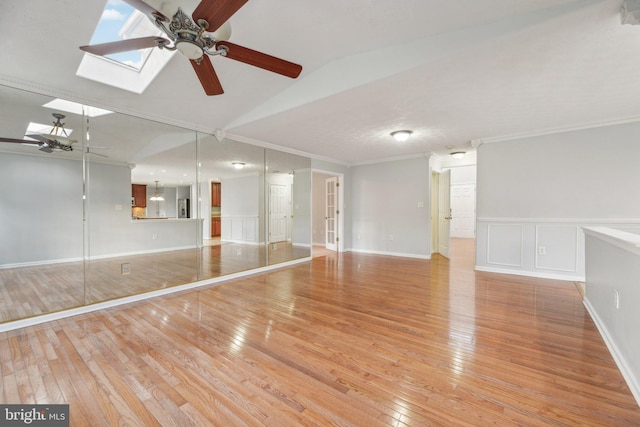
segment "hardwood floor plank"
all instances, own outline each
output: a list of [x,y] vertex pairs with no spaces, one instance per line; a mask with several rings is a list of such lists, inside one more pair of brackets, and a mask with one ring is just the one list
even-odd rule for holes
[[[582,297],[573,283],[473,271],[473,250],[460,246],[469,242],[453,242],[451,261],[435,255],[432,261],[361,254],[326,254],[308,263],[224,283],[0,334],[0,377],[3,403],[70,403],[71,425],[254,426],[477,426],[481,425],[640,426],[640,410],[582,303]],[[191,276],[193,266],[176,258],[160,266],[156,259],[145,272],[160,268],[167,277],[155,277],[150,283],[170,286],[173,281]],[[140,276],[120,289],[95,288],[94,298],[110,297],[125,289],[145,289]],[[112,284],[111,265],[93,264],[96,281]],[[19,303],[19,310],[44,310],[52,304],[45,298],[34,299],[32,308]],[[36,288],[28,287],[21,291],[3,289],[1,295],[16,301]],[[39,278],[55,288],[51,269]],[[216,270],[215,263],[209,258],[207,269]],[[0,306],[18,312],[3,301]],[[239,268],[240,261],[227,268]]]

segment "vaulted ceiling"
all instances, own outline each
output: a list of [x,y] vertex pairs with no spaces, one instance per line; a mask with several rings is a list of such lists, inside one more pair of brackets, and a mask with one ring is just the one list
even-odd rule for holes
[[[133,93],[75,76],[83,54],[77,46],[88,44],[106,2],[71,0],[3,1],[0,22],[4,36],[0,40],[0,84],[15,86],[194,129],[278,145],[351,164],[429,152],[446,152],[446,147],[467,148],[472,140],[487,140],[640,119],[640,26],[621,25],[619,10],[623,0],[356,0],[291,0],[249,1],[230,20],[233,31],[230,41],[303,65],[302,75],[295,80],[224,58],[211,58],[225,91],[224,95],[206,97],[188,61],[177,53],[142,94]],[[406,143],[395,142],[388,134],[397,129],[413,129],[414,136]],[[165,7],[163,0],[147,0],[156,8]],[[193,7],[191,0],[183,1],[185,8]],[[3,99],[2,110],[12,107]]]

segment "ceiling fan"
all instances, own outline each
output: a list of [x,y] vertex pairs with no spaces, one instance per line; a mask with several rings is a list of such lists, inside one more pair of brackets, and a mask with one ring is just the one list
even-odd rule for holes
[[78,141],[70,138],[61,120],[65,118],[65,115],[58,113],[51,113],[56,120],[53,123],[53,127],[49,133],[31,133],[24,135],[27,137],[32,139],[24,139],[6,138],[0,137],[0,142],[19,143],[27,145],[31,145],[40,147],[39,150],[47,153],[51,153],[55,150],[64,151],[73,151],[72,145]]
[[[215,71],[209,57],[217,55],[242,62],[292,78],[297,78],[303,69],[300,65],[226,41],[224,36],[218,38],[211,32],[221,29],[228,19],[242,7],[248,0],[202,0],[195,9],[191,18],[179,8],[171,19],[141,0],[124,0],[129,5],[146,14],[151,20],[168,38],[151,36],[93,45],[81,46],[80,49],[91,54],[102,56],[127,51],[154,47],[170,50],[177,50],[190,60],[205,92],[209,96],[222,94],[224,91]],[[227,38],[230,31],[219,31],[219,33],[227,33]]]

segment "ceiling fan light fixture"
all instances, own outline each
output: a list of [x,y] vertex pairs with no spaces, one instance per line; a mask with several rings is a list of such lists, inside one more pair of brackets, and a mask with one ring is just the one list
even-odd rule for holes
[[399,130],[397,131],[391,132],[391,134],[390,134],[395,140],[399,142],[403,142],[407,141],[412,134],[413,132],[409,130]]
[[232,162],[233,167],[236,169],[243,169],[245,165],[245,163],[243,162]]
[[204,53],[202,47],[196,43],[188,40],[184,40],[177,43],[175,47],[183,55],[189,59],[198,61],[202,57]]
[[450,155],[455,159],[461,159],[465,156],[466,152],[462,151],[455,151],[450,153]]

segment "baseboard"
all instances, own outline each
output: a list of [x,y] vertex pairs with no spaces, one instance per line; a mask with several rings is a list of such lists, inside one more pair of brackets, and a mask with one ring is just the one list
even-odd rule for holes
[[607,347],[615,362],[638,404],[640,407],[640,379],[635,376],[632,369],[629,366],[624,356],[609,333],[605,325],[599,317],[595,309],[586,297],[583,301],[583,303],[595,324]]
[[57,264],[66,263],[79,262],[84,261],[82,257],[73,258],[57,259],[51,260],[37,261],[18,263],[6,264],[0,265],[0,269],[6,269],[22,267],[26,267],[41,266]]
[[515,270],[481,266],[476,265],[474,270],[478,271],[502,274],[506,274],[538,278],[558,280],[575,282],[576,281],[585,281],[585,277],[583,276],[568,275],[552,273],[547,273],[531,271]]
[[350,251],[355,253],[359,253],[379,255],[399,257],[403,257],[421,259],[429,260],[432,257],[429,255],[422,255],[407,253],[388,252],[384,251],[373,251],[369,250],[355,249],[351,248]]
[[[166,252],[193,249],[197,249],[196,245],[192,245],[188,246],[174,247],[149,250],[125,252],[121,253],[99,255],[93,256],[89,256],[86,260],[90,261],[95,260],[100,260],[113,258],[143,255]],[[81,262],[85,260],[83,257],[77,257],[75,258],[71,258],[37,261],[18,263],[0,265],[0,269],[5,269],[21,267],[28,267],[52,265],[56,264],[76,262]]]

